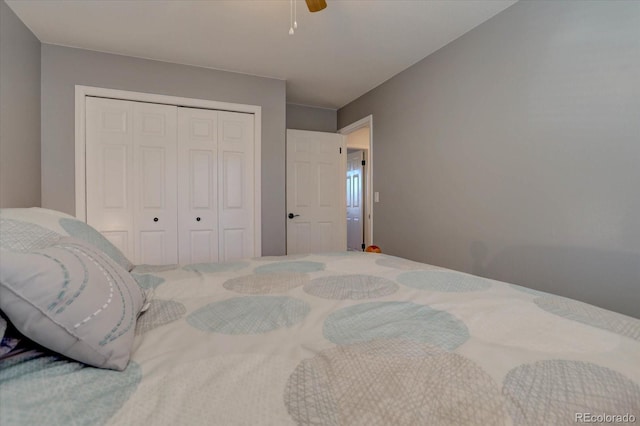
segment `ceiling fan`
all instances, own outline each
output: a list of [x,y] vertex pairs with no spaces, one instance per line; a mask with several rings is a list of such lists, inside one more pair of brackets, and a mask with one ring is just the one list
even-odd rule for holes
[[[297,23],[296,0],[290,0],[290,15],[291,25],[289,31],[289,35],[293,35],[298,26]],[[326,8],[327,6],[326,0],[305,0],[305,1],[310,12],[317,12],[322,10]]]
[[327,6],[326,0],[305,0],[308,8],[310,12],[317,12],[326,8]]

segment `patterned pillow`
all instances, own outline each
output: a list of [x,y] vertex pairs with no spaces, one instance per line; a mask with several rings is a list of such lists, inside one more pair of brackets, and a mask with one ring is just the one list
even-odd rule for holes
[[0,209],[0,248],[16,251],[27,251],[47,247],[61,235],[75,237],[92,245],[101,250],[127,271],[131,271],[134,265],[126,258],[122,252],[101,234],[91,226],[64,213],[42,208],[13,208],[11,209]]
[[132,348],[137,317],[144,303],[144,294],[128,272],[99,250],[77,239],[64,237],[51,246],[26,253],[0,249],[0,308],[19,332],[41,345],[75,360],[99,367],[122,370],[127,366]]

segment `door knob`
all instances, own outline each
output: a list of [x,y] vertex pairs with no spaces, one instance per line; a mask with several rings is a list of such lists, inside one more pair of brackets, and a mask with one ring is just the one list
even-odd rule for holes
[[301,216],[298,214],[289,213],[288,216],[289,219],[293,219],[295,217]]

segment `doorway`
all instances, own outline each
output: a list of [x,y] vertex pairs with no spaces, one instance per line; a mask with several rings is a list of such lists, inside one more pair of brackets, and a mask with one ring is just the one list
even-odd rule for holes
[[364,170],[366,163],[366,150],[350,148],[347,151],[346,186],[347,230],[347,251],[361,251],[365,249],[364,208]]
[[[346,136],[346,143],[348,152],[347,159],[346,185],[347,191],[347,210],[346,214],[348,250],[355,250],[362,251],[368,246],[373,244],[373,205],[374,201],[373,184],[373,176],[372,147],[373,129],[372,116],[370,115],[341,129],[338,133]],[[359,168],[357,156],[360,155]]]

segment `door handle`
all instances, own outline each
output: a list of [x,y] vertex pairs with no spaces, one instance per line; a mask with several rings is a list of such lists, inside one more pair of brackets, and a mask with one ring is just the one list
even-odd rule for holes
[[289,219],[292,219],[301,215],[297,214],[289,213],[288,216]]

